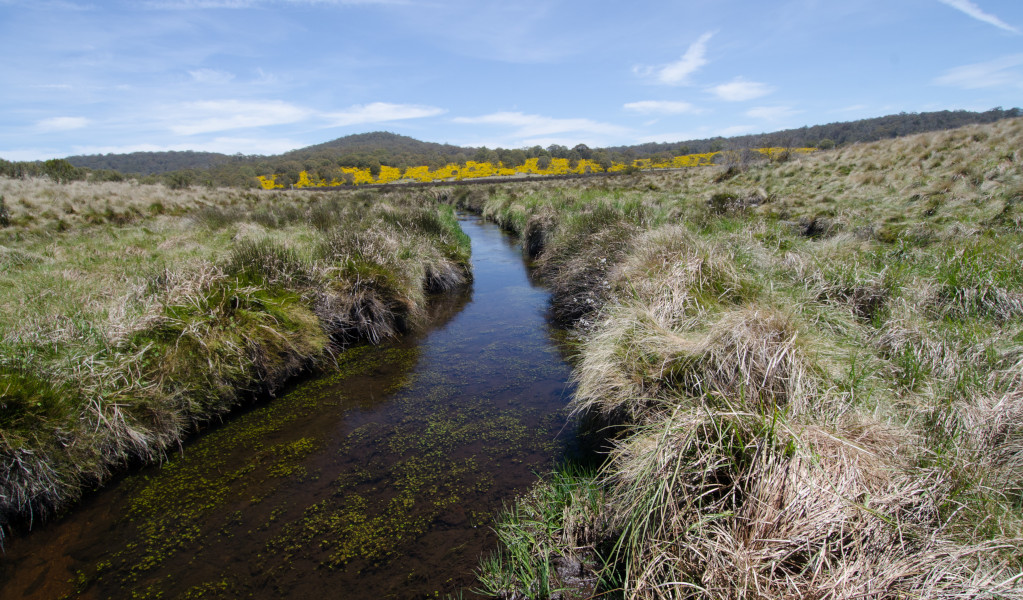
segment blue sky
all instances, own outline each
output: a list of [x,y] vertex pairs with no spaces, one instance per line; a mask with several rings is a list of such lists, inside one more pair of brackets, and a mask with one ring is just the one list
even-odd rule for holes
[[195,150],[250,154],[274,154],[356,133],[385,130],[428,141],[511,148],[550,144],[603,146],[745,134],[897,113],[950,109],[982,110],[1023,106],[1023,0],[725,0],[645,2],[486,0],[419,1],[406,0],[0,0],[0,159],[33,160],[73,155],[146,150]]

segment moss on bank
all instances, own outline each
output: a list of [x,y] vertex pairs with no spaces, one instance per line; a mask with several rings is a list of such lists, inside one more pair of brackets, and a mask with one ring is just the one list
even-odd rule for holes
[[1023,344],[1023,228],[1017,208],[1023,173],[1023,121],[1019,120],[860,145],[779,162],[765,161],[728,174],[708,168],[571,184],[513,184],[485,191],[449,191],[446,199],[474,209],[522,235],[543,279],[554,289],[551,315],[574,324],[578,338],[576,411],[606,425],[608,451],[597,475],[556,476],[520,502],[497,529],[505,547],[483,562],[480,581],[490,594],[507,598],[583,597],[688,598],[1023,597]]
[[[196,427],[248,399],[273,392],[299,371],[327,364],[356,340],[381,341],[423,323],[429,293],[449,290],[470,279],[468,238],[459,229],[452,209],[400,194],[339,193],[330,195],[256,194],[229,191],[189,193],[168,200],[166,189],[124,184],[116,190],[117,209],[99,195],[81,196],[81,188],[62,200],[67,188],[40,181],[31,184],[2,182],[16,210],[11,225],[0,231],[3,256],[0,273],[0,531],[16,521],[29,523],[59,511],[126,463],[154,461]],[[68,204],[64,227],[40,226],[32,208],[56,203]],[[130,219],[85,219],[80,215],[103,214],[105,207]]]

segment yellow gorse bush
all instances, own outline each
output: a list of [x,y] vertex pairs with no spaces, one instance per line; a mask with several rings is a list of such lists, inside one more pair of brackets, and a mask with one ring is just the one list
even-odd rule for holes
[[[307,171],[302,171],[293,187],[300,188],[389,183],[398,181],[419,182],[423,183],[450,180],[459,181],[469,179],[516,176],[548,176],[625,171],[631,167],[642,170],[659,169],[672,169],[713,165],[720,154],[727,159],[730,154],[738,155],[735,151],[716,152],[682,155],[660,160],[650,158],[636,159],[630,164],[614,162],[606,169],[598,162],[587,159],[576,160],[574,167],[571,160],[564,158],[551,158],[543,169],[538,158],[527,159],[521,166],[509,167],[499,163],[468,161],[463,165],[451,163],[432,170],[427,166],[408,167],[404,170],[389,166],[381,166],[378,176],[374,177],[368,168],[340,167],[339,177],[329,180],[311,177]],[[754,149],[754,151],[774,161],[793,154],[810,154],[817,148],[795,148],[774,147]],[[257,177],[262,189],[279,189],[285,187],[276,181],[277,175]]]
[[269,176],[258,176],[258,180],[262,189],[270,190],[273,189],[280,189],[284,188],[284,185],[276,182],[276,175],[271,175]]

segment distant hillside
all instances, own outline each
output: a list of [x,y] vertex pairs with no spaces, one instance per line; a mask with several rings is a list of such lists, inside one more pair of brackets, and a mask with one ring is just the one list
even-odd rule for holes
[[425,142],[409,137],[386,132],[373,132],[346,136],[332,141],[307,147],[282,154],[280,158],[288,160],[303,160],[326,157],[339,158],[355,155],[372,155],[376,157],[385,157],[398,162],[408,162],[410,166],[424,164],[422,157],[434,157],[438,160],[445,161],[456,156],[474,152],[476,149],[429,142]]
[[632,153],[636,158],[661,153],[681,154],[706,152],[727,149],[785,146],[790,147],[819,146],[823,141],[825,146],[864,142],[871,142],[919,133],[957,128],[965,125],[990,123],[1004,119],[1023,116],[1023,110],[1016,108],[1006,110],[996,108],[985,112],[957,111],[941,111],[917,113],[903,113],[854,121],[832,123],[766,133],[731,137],[727,138],[720,137],[671,143],[653,143],[606,148],[610,153]]
[[521,165],[526,159],[544,156],[574,159],[591,159],[601,162],[628,162],[635,158],[708,152],[717,150],[780,146],[796,147],[807,146],[823,147],[873,141],[924,132],[992,122],[1007,118],[1023,116],[1023,110],[996,108],[985,112],[947,111],[905,113],[855,121],[824,124],[763,134],[593,149],[581,144],[571,148],[555,145],[546,148],[506,149],[468,148],[422,141],[388,132],[375,132],[351,135],[273,156],[235,155],[201,152],[145,152],[67,157],[69,162],[78,167],[147,176],[163,176],[173,172],[179,182],[245,187],[255,185],[255,175],[278,173],[286,183],[295,181],[302,170],[329,180],[340,167],[378,168],[381,164],[401,168],[424,165],[435,169],[449,163],[463,163],[467,160],[499,162],[512,166]]
[[95,170],[111,170],[127,173],[149,175],[189,169],[207,169],[239,159],[220,153],[185,151],[164,151],[162,152],[139,152],[124,154],[83,155],[71,156],[66,159],[75,166]]

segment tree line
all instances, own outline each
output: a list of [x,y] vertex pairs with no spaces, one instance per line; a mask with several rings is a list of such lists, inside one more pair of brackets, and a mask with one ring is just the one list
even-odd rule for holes
[[582,143],[568,148],[558,144],[514,149],[459,146],[420,141],[410,137],[384,132],[358,134],[272,156],[177,151],[77,156],[38,162],[11,162],[0,159],[0,175],[11,177],[47,176],[59,181],[89,180],[117,180],[129,177],[144,183],[163,183],[171,187],[202,185],[213,187],[256,187],[259,174],[276,173],[284,184],[296,182],[304,170],[311,176],[330,180],[342,166],[368,169],[376,177],[382,165],[404,169],[421,165],[435,169],[451,163],[463,164],[469,160],[518,167],[530,159],[538,159],[542,167],[550,159],[591,160],[607,168],[614,162],[630,164],[635,159],[649,158],[654,160],[687,154],[769,147],[815,147],[823,149],[858,142],[868,142],[929,131],[941,130],[1023,116],[1021,108],[1003,109],[999,107],[985,112],[945,111],[899,114],[847,122],[839,122],[761,134],[591,149]]

